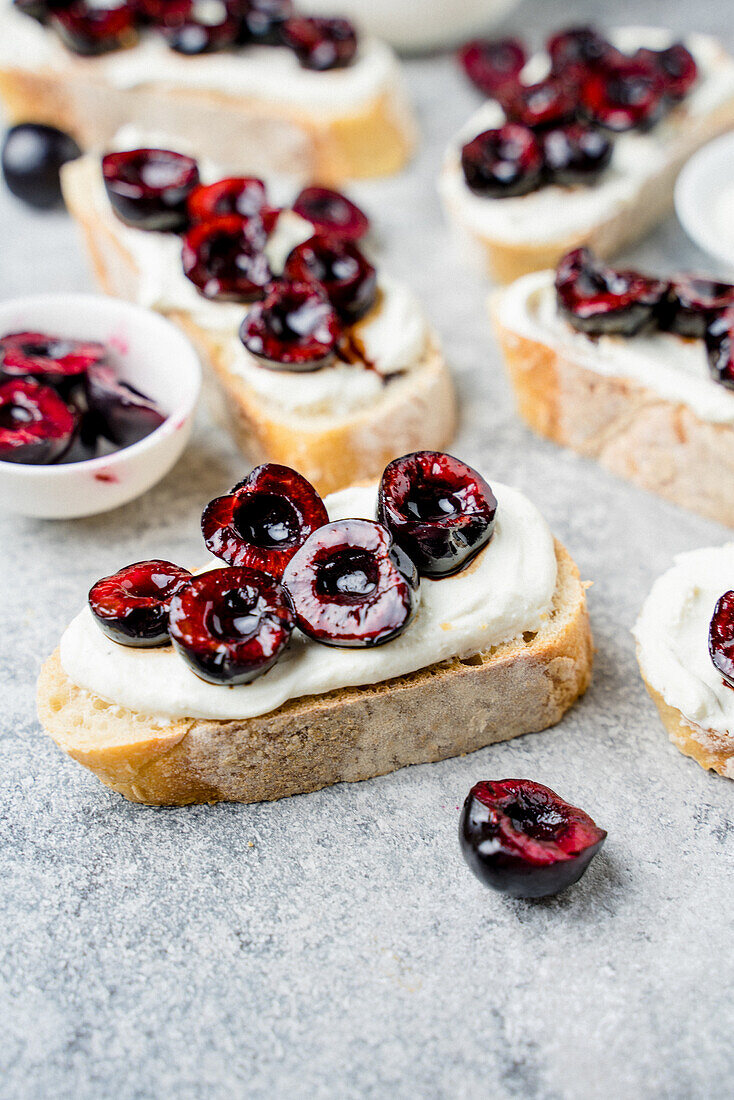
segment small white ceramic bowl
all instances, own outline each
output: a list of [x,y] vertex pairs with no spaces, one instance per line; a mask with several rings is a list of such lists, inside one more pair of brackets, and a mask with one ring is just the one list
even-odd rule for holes
[[705,146],[689,160],[679,175],[675,189],[675,207],[678,218],[686,233],[693,242],[729,269],[734,271],[734,131],[717,138]]
[[119,376],[156,401],[167,416],[163,424],[140,442],[106,456],[75,463],[51,465],[30,465],[0,461],[0,509],[46,519],[70,519],[100,513],[128,503],[156,484],[178,460],[189,438],[201,384],[201,368],[196,352],[180,331],[162,317],[131,303],[105,296],[61,293],[19,298],[0,303],[0,335],[21,331],[36,331],[77,339],[99,341],[109,345]]

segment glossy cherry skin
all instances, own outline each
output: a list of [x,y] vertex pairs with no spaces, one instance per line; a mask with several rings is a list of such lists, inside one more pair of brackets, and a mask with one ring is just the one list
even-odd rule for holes
[[575,329],[591,335],[617,334],[628,336],[635,335],[652,322],[667,292],[668,284],[633,271],[616,270],[598,262],[588,248],[578,248],[564,256],[558,265],[555,282],[559,310]]
[[271,45],[283,45],[283,26],[293,13],[293,5],[291,0],[242,0],[240,17],[241,21],[240,37],[239,41],[244,44],[249,43]]
[[324,291],[314,284],[281,280],[273,283],[265,299],[251,307],[240,328],[240,338],[246,349],[261,365],[270,369],[304,371],[320,369],[332,358],[342,330],[337,316]]
[[499,90],[511,83],[516,83],[527,59],[526,49],[520,40],[510,38],[495,40],[479,39],[468,42],[459,51],[458,56],[460,64],[471,82],[488,97],[494,97]]
[[64,337],[35,332],[10,333],[0,339],[0,379],[21,378],[30,379],[55,388],[66,398],[71,398],[78,387],[82,384],[89,369],[106,362],[108,352],[104,344],[90,341],[80,341]]
[[310,186],[300,192],[293,205],[294,212],[314,225],[316,230],[345,240],[358,241],[368,233],[370,226],[369,219],[359,207],[341,193],[324,187]]
[[0,383],[0,461],[28,464],[46,464],[57,461],[69,448],[77,428],[77,417],[52,388],[27,380],[17,379]]
[[223,215],[192,227],[183,239],[182,260],[184,274],[204,297],[217,300],[251,302],[263,297],[272,275],[264,250],[267,235],[258,216],[247,220],[235,215]]
[[322,287],[340,318],[346,323],[352,323],[363,317],[374,305],[377,295],[377,276],[375,268],[370,264],[356,245],[350,242],[322,235],[316,235],[293,249],[286,262],[283,274],[285,278],[306,283],[315,283]]
[[659,320],[662,328],[687,337],[704,338],[708,326],[722,310],[734,305],[734,285],[695,275],[681,275],[672,280],[667,297],[661,306]]
[[566,29],[556,34],[549,39],[546,46],[551,62],[553,72],[577,77],[592,69],[598,68],[605,60],[619,54],[608,41],[592,27],[583,26]]
[[282,29],[282,40],[295,54],[302,67],[317,71],[323,71],[344,67],[350,64],[357,52],[357,36],[353,26],[348,20],[339,18],[296,17],[287,20]]
[[395,541],[413,561],[421,575],[436,578],[456,573],[466,567],[493,536],[497,501],[488,483],[468,465],[445,453],[424,451],[409,454],[391,462],[384,471],[378,493],[377,517],[391,532]]
[[710,622],[708,644],[710,657],[715,667],[721,674],[728,686],[734,687],[734,591],[727,591],[720,597],[715,606],[713,616]]
[[166,560],[153,559],[134,563],[96,582],[89,591],[88,600],[90,609],[98,626],[111,640],[119,644],[141,648],[150,648],[169,644],[168,618],[171,599],[193,578],[190,572]]
[[171,48],[178,53],[192,56],[224,49],[235,44],[240,32],[240,23],[231,0],[168,0],[160,5],[156,26]]
[[53,208],[61,203],[60,170],[64,164],[79,157],[82,151],[71,136],[54,127],[31,123],[23,123],[9,129],[4,139],[0,157],[4,180],[10,191],[28,205],[41,209]]
[[613,149],[612,142],[603,132],[582,123],[572,123],[566,126],[550,129],[544,132],[541,137],[546,174],[552,183],[569,186],[594,183],[608,166],[611,160]]
[[581,91],[581,106],[591,121],[614,132],[623,132],[632,129],[647,130],[658,121],[665,107],[663,82],[655,66],[644,60],[632,60],[624,58],[610,63],[590,74],[583,84]]
[[580,879],[608,836],[585,812],[567,803],[548,787],[528,780],[481,781],[473,786],[464,803],[459,823],[459,840],[464,859],[479,880],[493,889],[515,898],[540,898],[559,893]]
[[267,463],[257,467],[228,494],[210,502],[202,515],[202,531],[206,545],[210,552],[232,566],[244,566],[259,570],[280,580],[287,564],[297,551],[314,532],[328,522],[328,514],[320,496],[307,480],[291,468],[272,463]]
[[123,0],[91,0],[73,0],[70,4],[55,9],[51,14],[50,22],[68,48],[78,54],[89,56],[99,55],[134,44],[137,38],[136,21],[136,11],[134,5]]
[[266,187],[261,179],[250,177],[229,177],[208,185],[201,184],[194,188],[188,197],[187,204],[189,218],[192,225],[225,215],[237,215],[243,218],[248,218],[260,214],[267,201]]
[[671,46],[659,51],[647,49],[639,49],[633,58],[653,65],[662,79],[665,96],[675,102],[684,98],[698,79],[698,70],[695,60],[689,50],[681,43],[676,43]]
[[578,97],[574,84],[562,77],[551,76],[532,85],[517,85],[507,94],[500,97],[506,115],[509,120],[534,129],[556,126],[572,121],[577,111]]
[[515,123],[508,123],[497,129],[483,132],[463,147],[461,159],[462,169],[467,185],[475,194],[493,198],[499,198],[523,195],[538,188],[542,182],[543,164],[543,153],[538,139],[529,128]]
[[101,364],[90,367],[86,379],[86,393],[89,415],[99,433],[118,447],[128,447],[140,441],[163,424],[165,416],[157,404],[130,384],[119,379],[114,369],[110,365]]
[[393,542],[390,532],[381,524],[361,519],[346,519],[329,523],[317,530],[296,553],[286,567],[283,578],[295,610],[299,627],[307,636],[323,644],[347,648],[377,646],[390,641],[405,630],[417,608],[419,592],[419,577],[413,563]]
[[712,378],[728,389],[734,390],[734,308],[728,308],[708,324],[705,334],[705,343],[709,369]]
[[160,231],[179,231],[188,225],[187,199],[199,182],[198,165],[192,158],[168,150],[143,148],[125,152],[109,153],[103,157],[102,164],[105,187],[113,210],[122,221],[136,228]]
[[276,580],[253,569],[238,567],[217,569],[201,574],[180,590],[171,603],[168,628],[175,649],[198,677],[210,683],[234,685],[252,682],[273,666],[289,642],[296,621],[285,590]]

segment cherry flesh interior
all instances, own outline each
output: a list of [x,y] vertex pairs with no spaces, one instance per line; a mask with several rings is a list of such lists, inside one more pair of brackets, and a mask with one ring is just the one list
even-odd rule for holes
[[734,591],[727,591],[717,601],[710,624],[708,644],[710,657],[715,667],[721,674],[728,686],[734,687]]
[[458,57],[463,70],[471,82],[482,92],[489,97],[494,97],[499,90],[516,83],[527,59],[526,49],[519,39],[506,38],[497,40],[479,39],[470,41],[459,50]]
[[234,214],[218,216],[194,226],[184,235],[182,251],[183,272],[203,297],[213,300],[251,302],[264,297],[266,288],[272,280],[272,274],[264,250],[268,235],[258,215],[245,219]]
[[88,413],[98,433],[119,447],[128,447],[140,441],[163,424],[165,415],[157,403],[128,383],[121,380],[110,365],[99,364],[89,368],[86,379],[86,394]]
[[653,321],[668,288],[668,283],[635,272],[612,269],[598,261],[588,248],[578,248],[567,254],[559,263],[556,274],[555,285],[560,312],[574,328],[590,335],[616,334],[630,336],[639,332]]
[[296,281],[317,283],[325,292],[335,310],[345,323],[352,323],[363,317],[374,305],[377,295],[377,276],[375,268],[370,264],[357,246],[351,242],[324,235],[316,235],[293,249],[288,258],[284,270],[284,277]]
[[728,389],[734,390],[734,306],[724,310],[708,324],[705,334],[705,344],[710,374],[713,379]]
[[681,275],[672,280],[667,298],[662,304],[660,312],[661,327],[686,337],[703,338],[709,325],[722,310],[734,305],[734,285],[695,275]]
[[68,49],[81,55],[94,56],[134,44],[137,38],[136,22],[137,16],[135,5],[123,0],[73,0],[63,6],[55,6],[51,14],[50,22]]
[[46,464],[57,461],[68,449],[72,442],[77,426],[77,417],[53,389],[25,379],[13,379],[0,383],[0,461],[27,464]]
[[357,52],[357,37],[354,27],[348,20],[340,18],[306,17],[295,16],[284,23],[282,30],[282,40],[295,54],[302,67],[317,71],[324,71],[344,67],[350,64]]
[[497,129],[485,131],[463,146],[461,157],[462,170],[468,187],[476,194],[493,198],[512,197],[526,194],[541,186],[543,170],[543,154],[539,140],[528,127],[515,123],[508,123]]
[[615,132],[623,132],[632,129],[648,129],[658,121],[664,109],[664,85],[656,67],[648,61],[624,58],[607,64],[589,75],[582,87],[581,102],[584,110],[593,122]]
[[40,332],[19,332],[8,334],[0,339],[0,379],[21,378],[32,379],[58,389],[65,394],[83,379],[90,368],[105,363],[108,353],[104,344],[91,341],[82,341]]
[[266,204],[267,194],[264,182],[260,179],[252,177],[229,177],[208,185],[201,184],[194,188],[188,197],[187,203],[189,218],[192,224],[209,221],[222,215],[237,215],[243,218],[249,218],[260,213]]
[[102,160],[103,177],[107,194],[114,212],[125,223],[140,229],[162,231],[179,231],[188,225],[187,199],[200,180],[196,160],[169,150],[143,148],[124,152],[108,153]]
[[569,186],[594,183],[610,163],[613,150],[612,142],[603,132],[585,124],[577,122],[565,126],[548,129],[541,136],[546,174],[554,184]]
[[159,6],[158,16],[155,21],[156,27],[174,51],[187,55],[195,55],[212,52],[232,46],[237,40],[240,33],[240,22],[237,11],[237,5],[231,0],[172,0]]
[[134,563],[96,582],[90,590],[88,600],[90,609],[98,625],[111,640],[122,645],[145,648],[169,645],[168,620],[171,599],[193,578],[190,572],[166,560],[153,559]]
[[358,241],[368,233],[370,226],[369,218],[356,204],[338,191],[318,186],[308,186],[301,191],[293,204],[293,209],[299,216],[312,223],[316,230],[345,240]]
[[240,329],[240,338],[246,349],[261,365],[270,369],[302,371],[316,370],[326,365],[333,356],[342,326],[324,291],[314,284],[281,280],[272,284],[264,301],[255,304],[245,318]]
[[692,88],[698,77],[698,70],[696,62],[689,50],[681,43],[676,43],[662,50],[639,49],[633,58],[642,61],[653,66],[661,77],[665,96],[675,102],[684,98]]

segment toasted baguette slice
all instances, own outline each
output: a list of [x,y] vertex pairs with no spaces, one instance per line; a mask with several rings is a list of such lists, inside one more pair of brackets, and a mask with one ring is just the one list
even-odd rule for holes
[[[683,165],[697,149],[718,135],[734,127],[734,61],[712,37],[692,34],[687,42],[701,69],[699,107],[694,111],[686,99],[652,133],[660,133],[659,150],[653,150],[653,170],[640,176],[623,196],[604,204],[602,213],[595,218],[583,214],[579,221],[583,228],[566,230],[564,224],[572,223],[576,203],[584,211],[588,195],[606,184],[614,188],[615,150],[611,166],[598,183],[574,188],[547,187],[516,199],[476,199],[466,187],[460,169],[460,152],[462,144],[483,130],[501,125],[504,115],[497,104],[486,105],[462,131],[462,136],[448,149],[439,185],[447,216],[470,251],[495,282],[508,283],[529,272],[555,267],[560,257],[573,248],[586,244],[602,258],[608,258],[635,242],[666,217],[672,208],[675,179]],[[675,40],[672,35],[658,28],[621,28],[609,36],[622,50],[633,50],[643,44],[658,49]],[[486,203],[499,210],[506,203],[513,204],[513,216],[504,233],[482,230],[479,219],[471,214],[477,203]],[[726,70],[722,96],[713,95],[712,80],[721,82],[720,69]],[[628,160],[639,163],[644,154],[643,149],[629,151]],[[556,194],[552,209],[548,203],[549,193]],[[539,54],[530,64],[542,61]]]
[[178,719],[162,727],[149,717],[113,705],[76,687],[62,671],[58,649],[43,666],[38,684],[38,712],[43,727],[61,748],[114,789],[136,802],[177,805],[195,802],[272,800],[339,782],[368,779],[408,765],[444,759],[556,724],[589,684],[593,651],[585,594],[576,566],[564,548],[556,542],[558,576],[552,611],[538,634],[520,637],[463,660],[453,659],[390,681],[293,700],[261,717],[238,721]]
[[[554,343],[544,328],[531,335],[527,323],[518,324],[514,309],[505,308],[510,294],[517,295],[525,283],[537,285],[545,278],[552,289],[553,272],[529,275],[506,291],[498,290],[490,296],[490,314],[521,417],[538,434],[598,461],[604,468],[686,509],[734,527],[734,424],[703,420],[687,403],[667,398],[636,380],[595,370],[588,365],[589,354],[594,354],[594,343],[589,339],[586,360],[571,342]],[[701,341],[700,357],[705,370],[705,352]],[[722,389],[722,402],[732,398]]]
[[[251,462],[272,461],[294,466],[324,494],[379,476],[391,458],[419,449],[445,450],[453,437],[457,420],[456,398],[452,378],[436,340],[428,339],[421,361],[403,377],[389,382],[376,402],[344,415],[314,416],[284,409],[255,391],[242,376],[230,368],[233,352],[233,338],[200,326],[189,313],[174,310],[166,315],[181,326],[199,350],[208,373],[215,414],[231,432],[239,449]],[[97,283],[107,293],[136,301],[141,276],[134,259],[114,230],[114,224],[99,217],[91,200],[97,166],[92,157],[68,164],[62,174],[64,196],[70,212],[81,227]]]
[[669,705],[642,675],[643,680],[649,694],[657,707],[660,717],[672,743],[685,755],[691,757],[704,769],[712,770],[725,777],[734,779],[734,737],[725,737],[719,733],[701,726],[684,717],[681,711]]

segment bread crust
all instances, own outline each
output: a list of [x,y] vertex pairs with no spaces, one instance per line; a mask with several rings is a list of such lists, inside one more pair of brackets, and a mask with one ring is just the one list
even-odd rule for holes
[[224,800],[246,802],[272,800],[338,783],[367,779],[411,764],[437,761],[554,725],[589,685],[593,648],[583,585],[576,566],[564,548],[557,542],[558,578],[551,615],[536,635],[524,637],[461,661],[456,658],[390,681],[290,701],[262,718],[234,721],[178,719],[165,726],[78,689],[62,671],[58,650],[43,664],[38,685],[38,712],[43,727],[62,749],[96,774],[103,783],[136,802],[171,805]]
[[[594,459],[611,472],[682,507],[734,528],[734,427],[701,420],[687,405],[669,401],[643,386],[625,378],[599,374],[575,360],[572,351],[555,347],[514,332],[503,324],[496,297],[489,303],[493,324],[515,394],[518,413],[536,433]],[[710,477],[716,467],[717,477]]]
[[685,755],[692,758],[704,769],[711,770],[727,778],[734,779],[734,736],[725,736],[715,731],[703,727],[685,718],[681,711],[669,705],[659,693],[648,682],[641,670],[642,678],[648,692],[657,707],[662,722],[672,743]]

